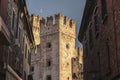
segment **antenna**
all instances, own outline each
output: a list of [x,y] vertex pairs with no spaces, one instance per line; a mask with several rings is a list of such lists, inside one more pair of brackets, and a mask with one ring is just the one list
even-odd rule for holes
[[43,10],[43,8],[40,8],[40,16],[42,16]]

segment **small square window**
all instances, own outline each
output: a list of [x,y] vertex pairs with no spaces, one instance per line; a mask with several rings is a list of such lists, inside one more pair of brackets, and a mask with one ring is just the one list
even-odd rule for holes
[[66,48],[69,49],[69,44],[66,44]]
[[47,48],[51,48],[52,46],[50,42],[48,42],[46,46]]
[[67,80],[69,80],[69,77],[67,77]]
[[51,75],[47,75],[46,80],[52,80],[51,77]]

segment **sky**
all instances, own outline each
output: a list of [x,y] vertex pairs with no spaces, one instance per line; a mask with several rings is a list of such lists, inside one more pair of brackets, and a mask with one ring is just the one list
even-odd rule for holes
[[[34,13],[35,14],[39,15],[45,18],[50,16],[54,16],[56,14],[61,13],[70,18],[76,21],[76,28],[77,34],[78,34],[80,26],[83,13],[85,5],[86,0],[26,0],[27,2],[28,10],[30,15]],[[78,38],[76,41],[76,45],[79,47],[81,47],[81,45],[78,40]],[[77,38],[77,36],[75,37]]]

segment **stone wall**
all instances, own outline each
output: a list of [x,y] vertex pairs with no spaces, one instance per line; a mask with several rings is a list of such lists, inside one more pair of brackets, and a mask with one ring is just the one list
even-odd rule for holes
[[[107,2],[102,3],[101,0],[98,0],[96,5],[92,13],[91,19],[88,23],[87,27],[85,31],[84,37],[82,43],[83,43],[84,51],[84,58],[83,62],[84,60],[83,66],[84,64],[84,79],[87,80],[99,79],[104,80],[115,80],[119,79],[119,48],[120,48],[119,45],[119,30],[120,30],[118,26],[119,26],[119,21],[120,23],[119,16],[119,10],[120,6],[119,5],[119,1],[117,0],[104,0]],[[82,26],[80,27],[84,27],[86,26]],[[105,9],[106,7],[106,11]],[[88,11],[87,13],[89,13]],[[118,78],[116,78],[117,76]],[[103,6],[104,5],[106,6]]]
[[[62,14],[56,14],[54,19],[52,16],[48,17],[47,16],[47,21],[43,18],[40,22],[40,46],[39,44],[36,48],[37,53],[32,55],[32,64],[34,68],[33,75],[33,79],[36,80],[40,79],[41,80],[47,80],[51,78],[53,80],[72,80],[72,68],[71,59],[72,57],[76,57],[77,55],[75,43],[76,36],[76,32],[75,30],[76,26],[75,22]],[[34,49],[33,52],[34,53]]]

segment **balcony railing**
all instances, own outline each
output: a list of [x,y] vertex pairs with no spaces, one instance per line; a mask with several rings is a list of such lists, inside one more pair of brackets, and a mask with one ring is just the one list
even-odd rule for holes
[[10,33],[2,18],[1,17],[0,15],[0,44],[4,44],[5,45],[10,43]]

